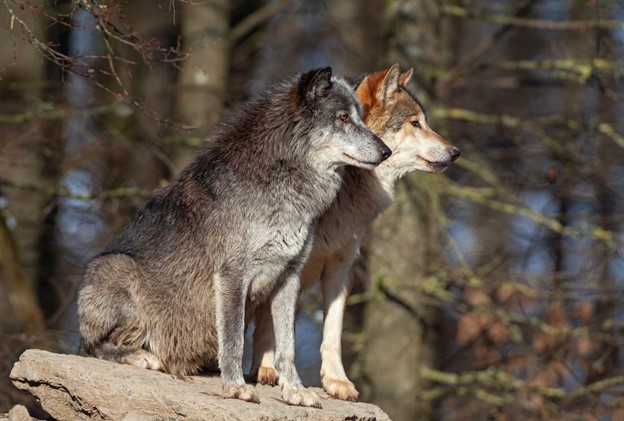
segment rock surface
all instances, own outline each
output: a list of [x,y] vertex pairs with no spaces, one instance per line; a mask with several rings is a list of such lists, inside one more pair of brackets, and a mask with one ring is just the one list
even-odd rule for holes
[[29,413],[25,406],[20,405],[16,405],[16,406],[12,408],[6,416],[7,417],[0,416],[0,420],[17,421],[31,421],[34,419],[30,417]]
[[345,402],[329,398],[321,389],[315,389],[322,397],[322,409],[289,406],[282,401],[279,387],[257,385],[261,403],[256,404],[220,397],[221,380],[214,376],[192,376],[180,381],[167,374],[101,360],[71,355],[56,354],[40,350],[27,350],[13,367],[11,378],[17,387],[27,391],[39,399],[44,410],[58,420],[94,419],[99,420],[218,420],[322,420],[389,420],[388,416],[379,408],[371,404]]

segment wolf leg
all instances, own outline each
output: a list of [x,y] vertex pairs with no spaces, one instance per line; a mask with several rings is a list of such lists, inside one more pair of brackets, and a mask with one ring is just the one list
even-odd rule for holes
[[359,394],[352,383],[348,378],[343,367],[341,355],[341,338],[346,300],[351,288],[351,281],[350,274],[351,262],[331,261],[326,265],[321,279],[323,292],[324,312],[323,340],[321,347],[321,378],[324,390],[333,397],[342,400],[357,401]]
[[250,373],[251,379],[256,381],[261,384],[275,386],[278,384],[279,376],[274,366],[274,357],[275,341],[274,330],[272,321],[270,304],[266,302],[257,307],[254,313],[255,327],[253,337],[253,348],[252,367]]
[[244,340],[244,320],[247,285],[242,271],[229,271],[225,270],[214,276],[216,311],[216,318],[218,341],[218,360],[223,382],[222,397],[227,398],[232,398],[259,403],[259,397],[254,387],[245,383],[243,376],[242,364]]
[[93,350],[92,355],[98,358],[117,362],[142,368],[163,371],[164,367],[160,359],[154,354],[143,349],[135,349],[121,346],[117,346],[109,343],[103,343]]
[[[135,287],[144,281],[137,263],[131,257],[121,254],[113,254],[97,257],[88,265],[83,284],[78,295],[78,313],[81,338],[80,354],[154,370],[164,370],[164,364],[158,356],[142,348],[145,342],[146,330],[137,315],[136,306],[127,287]],[[123,278],[123,283],[118,281]]]
[[148,351],[131,347],[117,345],[107,342],[103,342],[93,346],[92,345],[90,350],[86,351],[84,346],[81,346],[80,354],[84,356],[92,356],[101,359],[153,370],[165,371],[164,365],[156,355]]
[[283,275],[271,300],[271,311],[275,334],[275,365],[280,376],[280,383],[282,390],[282,397],[288,404],[321,408],[320,397],[315,393],[305,388],[302,384],[297,372],[295,365],[295,317],[300,280],[298,270],[292,270]]

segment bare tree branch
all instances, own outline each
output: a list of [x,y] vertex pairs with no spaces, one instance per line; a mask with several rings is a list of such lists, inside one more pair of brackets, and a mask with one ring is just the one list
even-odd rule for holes
[[555,21],[544,20],[501,15],[494,15],[476,12],[471,11],[464,7],[445,4],[441,8],[443,14],[459,17],[484,21],[498,24],[537,29],[560,31],[572,31],[590,29],[624,30],[624,22],[609,20],[599,20]]

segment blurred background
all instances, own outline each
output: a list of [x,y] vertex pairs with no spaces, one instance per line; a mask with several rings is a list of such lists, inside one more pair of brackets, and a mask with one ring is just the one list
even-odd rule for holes
[[[78,347],[75,295],[85,263],[111,240],[154,190],[165,185],[197,154],[212,126],[234,105],[290,74],[330,64],[336,73],[352,76],[397,64],[416,71],[410,87],[427,107],[430,125],[462,151],[462,157],[444,174],[413,173],[400,183],[396,202],[374,223],[354,273],[356,281],[347,311],[344,345],[344,362],[364,401],[377,404],[395,420],[624,420],[624,102],[624,1],[616,0],[326,0],[75,0],[0,0],[0,384],[0,413],[28,400],[8,380],[10,369],[23,350],[33,347],[71,353]],[[318,385],[321,314],[319,291],[311,289],[302,298],[297,334],[297,362],[306,385]],[[45,417],[29,402],[30,413]]]

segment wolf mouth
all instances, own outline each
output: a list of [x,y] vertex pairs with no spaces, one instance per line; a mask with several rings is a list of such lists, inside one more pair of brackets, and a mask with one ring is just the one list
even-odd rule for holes
[[362,164],[373,167],[377,166],[380,163],[378,162],[363,161],[352,156],[346,153],[343,153],[343,155],[352,160],[358,162],[356,163]]
[[430,161],[420,156],[418,156],[418,158],[425,162],[433,171],[437,172],[441,172],[445,170],[449,165],[449,163],[447,162],[438,162]]

